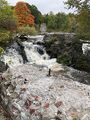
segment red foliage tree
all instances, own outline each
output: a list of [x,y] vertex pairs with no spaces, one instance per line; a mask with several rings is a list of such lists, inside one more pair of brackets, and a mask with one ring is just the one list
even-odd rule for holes
[[31,13],[31,12],[28,8],[26,4],[27,3],[22,2],[18,2],[15,7],[15,11],[18,21],[19,26],[30,25],[34,25],[34,17]]

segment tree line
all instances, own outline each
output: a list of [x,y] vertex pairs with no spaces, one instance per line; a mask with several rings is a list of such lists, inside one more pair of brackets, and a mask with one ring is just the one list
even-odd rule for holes
[[12,38],[11,39],[12,34],[16,32],[20,32],[24,33],[25,32],[29,34],[28,31],[30,31],[30,34],[35,33],[36,33],[36,28],[38,32],[40,30],[40,26],[42,23],[46,23],[48,33],[49,32],[55,31],[66,32],[75,32],[78,36],[79,38],[84,39],[90,40],[90,1],[88,0],[67,0],[65,3],[65,4],[69,10],[70,9],[75,8],[76,12],[75,14],[73,13],[71,14],[70,12],[69,14],[61,13],[53,14],[53,12],[51,12],[48,14],[42,15],[42,14],[35,5],[31,5],[28,3],[23,2],[19,2],[14,6],[10,6],[6,0],[0,0],[0,46],[3,46],[9,42]]
[[51,13],[49,14],[44,15],[44,20],[47,26],[48,31],[52,31],[67,32],[75,32],[76,30],[76,24],[77,26],[76,19],[76,15],[72,14],[71,13],[67,14],[61,12],[60,14],[60,12],[56,14],[53,14],[53,12],[49,12]]
[[68,9],[70,9],[75,8],[76,12],[76,16],[77,26],[77,35],[80,37],[78,38],[90,40],[90,0],[66,0],[68,1],[64,3],[67,5]]

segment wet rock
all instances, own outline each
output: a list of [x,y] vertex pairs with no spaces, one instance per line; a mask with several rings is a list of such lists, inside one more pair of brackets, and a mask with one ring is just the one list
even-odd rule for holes
[[27,61],[28,63],[28,60],[24,49],[24,45],[23,44],[19,38],[17,38],[16,41],[19,47],[20,48],[18,52],[20,52],[18,53],[22,56],[23,60],[24,65]]
[[23,41],[24,41],[28,40],[28,36],[23,34],[18,37]]
[[0,61],[0,72],[3,72],[7,70],[7,68],[4,62],[2,61]]
[[38,47],[37,50],[40,55],[43,55],[44,53],[43,49],[40,47]]

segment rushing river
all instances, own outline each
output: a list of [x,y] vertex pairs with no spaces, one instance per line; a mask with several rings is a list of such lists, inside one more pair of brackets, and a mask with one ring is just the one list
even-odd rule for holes
[[[33,64],[44,67],[50,69],[55,72],[57,71],[65,71],[65,68],[67,72],[63,72],[66,74],[64,75],[67,75],[75,80],[86,84],[90,84],[90,74],[86,73],[87,72],[82,72],[69,67],[64,67],[63,65],[59,64],[56,62],[56,58],[50,59],[50,56],[47,54],[45,49],[42,44],[40,45],[36,43],[40,42],[38,43],[43,43],[43,39],[44,37],[43,35],[40,35],[36,36],[28,36],[28,39],[21,42],[21,41],[20,39],[21,45],[16,42],[15,42],[8,48],[7,49],[3,55],[2,57],[2,61],[6,62],[4,63],[6,64],[11,68],[16,67],[22,65],[26,63],[29,64]],[[90,45],[88,48],[87,44],[83,44],[82,46],[83,54],[85,54],[87,49],[89,49],[90,47]]]
[[[25,54],[27,58],[28,63],[33,64],[41,65],[44,66],[48,67],[53,64],[56,63],[56,59],[50,59],[49,55],[46,53],[45,49],[42,45],[38,45],[33,42],[39,41],[41,42],[43,41],[43,37],[45,36],[35,36],[37,37],[32,36],[30,40],[22,42],[22,44],[24,48]],[[20,49],[17,43],[15,43],[9,48],[7,48],[7,49],[3,56],[2,57],[2,58],[6,65],[7,64],[10,68],[18,66],[23,64],[23,60],[22,56],[19,51],[21,51],[18,49]]]

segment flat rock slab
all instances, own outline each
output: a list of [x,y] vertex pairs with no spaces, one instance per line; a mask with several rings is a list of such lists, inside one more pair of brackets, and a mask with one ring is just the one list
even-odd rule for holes
[[90,87],[89,85],[85,85],[81,83],[74,81],[70,78],[69,77],[65,77],[63,73],[59,73],[57,76],[52,74],[50,75],[52,76],[48,76],[48,70],[39,66],[26,64],[27,65],[22,65],[12,69],[8,69],[2,76],[3,79],[1,81],[1,96],[2,102],[7,109],[11,116],[13,120],[90,120]]

